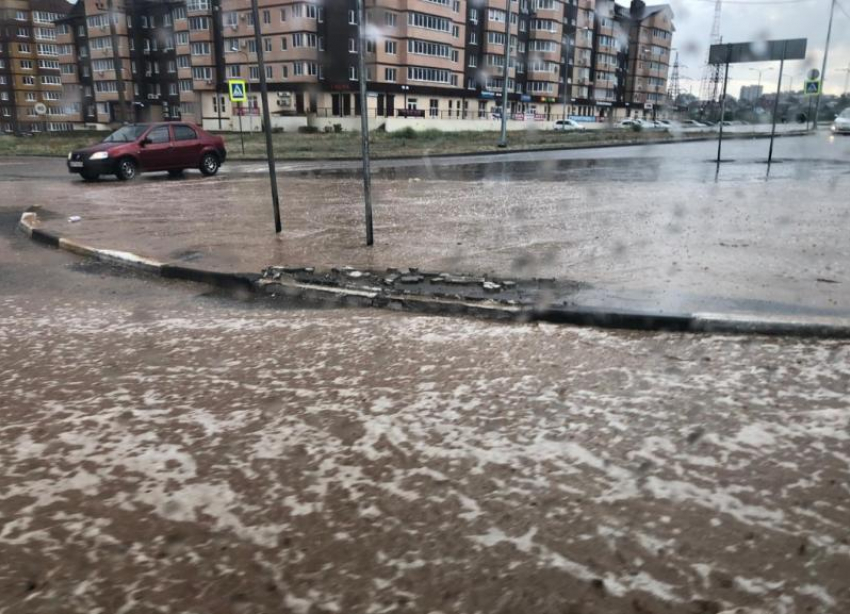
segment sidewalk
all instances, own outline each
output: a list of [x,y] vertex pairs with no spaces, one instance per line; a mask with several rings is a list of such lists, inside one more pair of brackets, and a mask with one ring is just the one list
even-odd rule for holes
[[[284,233],[274,235],[267,179],[247,167],[206,181],[193,174],[177,181],[151,174],[131,185],[108,181],[93,185],[70,181],[25,187],[15,183],[23,207],[40,204],[35,228],[101,250],[129,252],[166,266],[167,276],[187,275],[222,282],[234,272],[250,282],[271,266],[313,268],[320,286],[334,285],[367,294],[370,304],[381,303],[391,287],[403,294],[479,303],[483,300],[555,319],[615,324],[653,322],[653,327],[692,329],[694,320],[765,324],[770,330],[787,331],[800,324],[822,330],[850,325],[850,299],[843,228],[841,157],[810,137],[776,148],[785,163],[773,165],[769,178],[760,159],[764,143],[730,142],[723,154],[739,162],[719,169],[707,163],[707,144],[610,150],[591,160],[568,152],[524,161],[414,166],[381,169],[374,180],[376,246],[365,248],[360,178],[351,170],[307,171],[280,175]],[[402,276],[412,268],[433,275],[414,283],[384,284],[388,268]],[[448,289],[433,281],[439,273],[478,280]],[[819,204],[799,216],[799,203],[814,200]],[[373,277],[350,278],[344,266]],[[278,282],[272,270],[262,287]],[[475,286],[475,296],[456,289]],[[485,282],[498,284],[482,295]],[[506,292],[504,281],[518,283]],[[292,283],[314,283],[301,277]],[[614,313],[626,319],[611,322]]]

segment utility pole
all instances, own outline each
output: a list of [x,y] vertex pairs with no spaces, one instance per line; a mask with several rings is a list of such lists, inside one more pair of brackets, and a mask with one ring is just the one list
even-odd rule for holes
[[366,16],[364,4],[364,0],[357,0],[358,28],[358,71],[360,98],[361,132],[362,165],[363,175],[366,231],[366,246],[372,246],[374,242],[373,235],[373,227],[371,193],[371,180],[369,134],[368,111],[367,73],[365,60],[366,46]]
[[822,66],[820,78],[821,82],[815,105],[814,122],[814,130],[817,131],[817,124],[821,99],[821,95],[823,91],[826,73],[829,48],[836,0],[832,0],[831,4],[830,13]]
[[[731,53],[731,45],[727,45],[726,54],[726,58],[722,91],[719,130],[717,156],[716,162],[718,166],[718,170],[721,162],[721,153],[723,137],[723,132],[725,117],[725,109],[728,80],[729,70],[729,64]],[[718,71],[720,65],[718,63]]]
[[756,100],[762,96],[761,85],[762,73],[773,69],[773,67],[769,67],[767,68],[758,69],[756,68],[749,68],[750,71],[754,71],[758,72],[758,82],[757,89],[758,95],[752,99],[752,112],[755,117],[755,112]]
[[122,125],[127,123],[126,102],[123,75],[123,63],[120,56],[118,44],[118,39],[115,18],[115,10],[113,0],[107,0],[107,15],[110,31],[110,40],[112,48],[113,58],[113,68],[115,73],[115,77],[118,97],[118,104],[119,112],[117,115],[117,119]]
[[845,73],[845,80],[843,89],[842,94],[846,96],[848,93],[848,86],[850,86],[850,64],[848,64],[848,67],[843,69],[835,69],[836,71]]
[[774,101],[772,124],[768,161],[767,160],[769,166],[771,164],[774,144],[776,122],[776,118],[778,111],[779,100],[781,91],[783,70],[786,53],[786,43],[783,43],[782,57],[780,62],[780,66],[776,93],[776,97]]
[[502,96],[501,137],[497,147],[503,148],[507,148],[507,114],[509,73],[511,22],[511,0],[506,0],[506,4],[505,19],[506,23],[505,30],[504,55],[504,66]]
[[261,97],[263,108],[263,119],[271,189],[273,209],[276,233],[281,233],[282,227],[279,206],[279,200],[270,118],[270,114],[264,58],[263,44],[261,30],[261,24],[257,0],[251,0],[252,15],[254,23],[254,34],[261,89]]

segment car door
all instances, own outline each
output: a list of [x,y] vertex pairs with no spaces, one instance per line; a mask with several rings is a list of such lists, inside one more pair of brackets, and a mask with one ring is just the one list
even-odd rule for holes
[[146,171],[165,170],[174,167],[174,149],[171,137],[169,126],[165,125],[160,125],[152,128],[145,136],[142,141],[143,145],[140,149],[139,157],[142,170]]
[[186,124],[174,124],[172,127],[174,143],[174,152],[175,164],[181,168],[193,168],[198,166],[200,162],[200,154],[203,144],[196,129]]

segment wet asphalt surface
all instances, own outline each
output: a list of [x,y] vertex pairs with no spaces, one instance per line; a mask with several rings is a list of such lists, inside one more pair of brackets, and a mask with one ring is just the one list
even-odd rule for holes
[[[377,163],[374,182],[375,247],[365,248],[359,162],[281,163],[280,181],[284,233],[274,235],[265,166],[262,162],[227,165],[219,177],[203,181],[195,171],[177,182],[161,175],[149,175],[129,186],[109,179],[94,186],[71,180],[57,160],[0,165],[0,175],[9,178],[10,197],[25,205],[41,204],[46,229],[98,246],[131,251],[162,260],[215,269],[258,272],[269,265],[333,267],[347,265],[376,269],[407,267],[464,274],[491,274],[503,278],[553,278],[587,284],[582,293],[554,298],[576,304],[648,311],[850,319],[850,246],[844,231],[850,224],[846,195],[850,181],[850,139],[820,135],[777,139],[774,165],[766,166],[767,139],[729,141],[724,147],[724,164],[711,163],[717,147],[711,142],[466,157]],[[26,179],[37,174],[47,177],[36,185]],[[81,215],[83,222],[68,224],[70,215]]]
[[[755,337],[630,333],[540,325],[505,324],[358,310],[307,310],[120,271],[34,244],[15,231],[22,196],[83,192],[64,177],[29,183],[23,176],[45,172],[25,165],[0,171],[0,613],[376,613],[716,613],[738,607],[751,614],[844,613],[850,609],[850,541],[850,347],[846,342]],[[143,180],[131,189],[178,186],[203,184],[191,177],[183,181]],[[251,180],[251,164],[218,181]],[[115,187],[106,183],[91,190],[106,197]]]

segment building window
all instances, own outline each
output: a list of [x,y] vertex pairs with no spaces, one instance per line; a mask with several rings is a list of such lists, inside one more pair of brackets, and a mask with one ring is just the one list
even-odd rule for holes
[[357,12],[354,10],[349,10],[348,13],[348,21],[349,25],[355,25],[358,23],[357,18]]
[[384,12],[384,20],[386,26],[395,28],[397,24],[397,14],[390,12]]
[[385,43],[385,53],[394,55],[397,54],[397,42],[388,40]]
[[390,82],[395,82],[396,80],[396,69],[394,68],[385,68],[385,81]]
[[430,99],[429,109],[429,113],[430,117],[435,118],[439,116],[438,101],[437,99]]
[[186,8],[188,12],[208,11],[210,6],[209,0],[186,0]]
[[209,31],[209,19],[206,17],[190,17],[189,20],[189,29],[193,31]]
[[201,80],[208,81],[212,80],[212,67],[195,67],[192,69],[193,73],[193,79],[197,80]]
[[357,67],[350,64],[348,73],[349,75],[349,80],[358,80],[357,73]]

